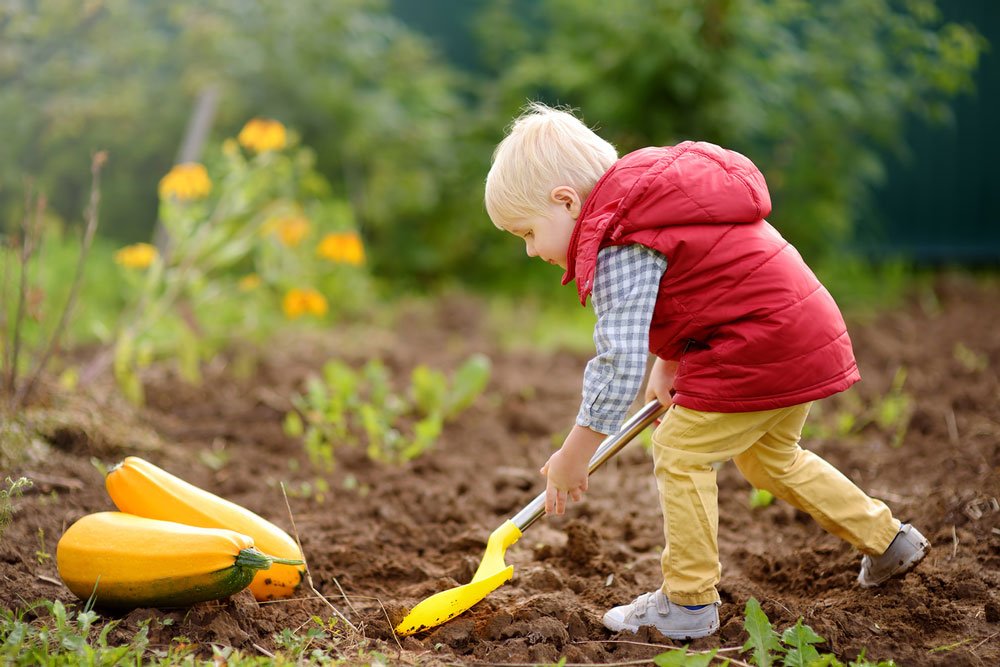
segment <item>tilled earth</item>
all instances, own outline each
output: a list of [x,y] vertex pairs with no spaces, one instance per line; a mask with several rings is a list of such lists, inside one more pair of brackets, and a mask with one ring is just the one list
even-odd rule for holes
[[[470,581],[490,533],[543,489],[538,469],[573,422],[585,354],[503,350],[483,324],[486,308],[475,300],[455,297],[434,307],[404,310],[391,330],[358,327],[275,345],[249,380],[221,361],[208,367],[204,384],[193,388],[161,368],[145,377],[149,403],[139,415],[127,415],[108,393],[86,387],[70,400],[51,396],[47,409],[61,416],[46,443],[28,450],[25,466],[1,474],[33,476],[36,486],[16,501],[14,519],[0,542],[0,607],[23,610],[39,598],[78,602],[59,582],[54,562],[55,544],[65,527],[88,512],[113,509],[97,467],[135,453],[216,494],[238,502],[288,529],[292,528],[278,483],[284,481],[316,588],[362,630],[358,645],[384,653],[392,663],[486,663],[615,662],[648,658],[675,644],[655,633],[614,635],[599,624],[603,611],[658,586],[662,528],[650,455],[635,442],[595,476],[583,502],[570,505],[565,517],[541,520],[506,552],[515,577],[464,615],[417,637],[394,638],[389,625],[426,596]],[[748,485],[730,463],[720,469],[721,633],[692,643],[694,649],[743,645],[743,606],[755,596],[779,631],[802,617],[840,658],[894,659],[901,665],[1000,665],[1000,379],[1000,285],[952,275],[893,312],[850,323],[864,382],[816,406],[803,444],[822,455],[932,540],[933,551],[915,572],[873,591],[861,590],[855,581],[860,555],[782,502],[751,511]],[[372,464],[361,451],[341,447],[330,474],[311,468],[300,443],[284,435],[281,426],[289,395],[327,359],[337,357],[357,366],[379,356],[400,379],[418,362],[451,371],[473,352],[487,353],[494,365],[488,392],[446,429],[436,448],[405,466]],[[253,654],[276,651],[275,635],[285,628],[302,631],[312,616],[329,617],[332,611],[314,595],[262,606],[246,594],[184,610],[139,609],[122,616],[112,638],[122,642],[147,619],[153,644],[163,648],[176,636],[201,645],[232,645]]]

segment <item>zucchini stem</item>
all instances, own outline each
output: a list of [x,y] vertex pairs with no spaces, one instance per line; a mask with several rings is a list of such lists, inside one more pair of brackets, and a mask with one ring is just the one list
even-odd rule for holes
[[296,566],[294,565],[303,565],[305,561],[296,559],[287,559],[272,557],[270,557],[273,563]]
[[261,570],[269,569],[274,564],[293,565],[300,565],[304,564],[304,560],[277,558],[263,553],[255,547],[240,550],[234,563],[238,566]]

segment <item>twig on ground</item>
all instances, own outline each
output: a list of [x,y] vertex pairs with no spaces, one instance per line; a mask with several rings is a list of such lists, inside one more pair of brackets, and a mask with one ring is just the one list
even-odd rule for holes
[[[683,647],[675,647],[659,644],[626,640],[580,640],[572,642],[574,644],[588,644],[592,643],[607,644],[622,644],[649,647],[660,649],[664,651],[675,650]],[[742,652],[742,647],[724,647],[716,649],[716,654],[720,654],[734,652]],[[742,661],[737,658],[730,657],[725,659],[729,660],[730,664],[740,667],[753,667],[747,663]],[[690,655],[711,653],[711,649],[702,651],[689,651]],[[646,660],[643,664],[650,661]]]
[[265,656],[273,660],[276,656],[262,647],[255,643],[253,643],[252,646]]
[[[478,667],[534,667],[539,663],[501,663],[479,662],[472,662],[470,663],[446,663],[446,664],[458,666],[465,666],[472,665]],[[652,658],[640,659],[616,662],[600,663],[601,667],[623,667],[635,665],[647,665],[652,662]],[[730,665],[736,665],[739,667],[754,667],[750,664],[734,658],[720,658],[720,660],[728,660]],[[592,663],[560,663],[561,667],[591,667]],[[690,655],[710,653],[712,651],[689,651]],[[671,650],[671,647],[661,646],[666,650]]]
[[871,489],[870,492],[871,497],[896,503],[910,502],[910,497],[902,495],[885,490]]
[[38,574],[40,575],[36,575],[37,579],[59,586],[63,586],[63,584],[60,580],[44,575]]
[[392,622],[389,617],[388,613],[380,599],[376,598],[387,622],[389,628],[398,647],[401,651],[403,650],[400,642]]
[[987,637],[978,643],[969,650],[973,652],[988,641],[1000,635],[1000,630]]
[[958,445],[960,441],[960,438],[957,426],[957,422],[953,408],[949,408],[948,412],[945,413],[945,419],[951,444]]
[[959,544],[959,540],[958,540],[956,527],[953,523],[952,529],[953,543],[952,560],[956,557],[957,553],[957,549]]
[[351,610],[354,615],[359,616],[359,612],[355,609],[348,596],[340,584],[336,577],[332,577],[333,582],[337,587],[348,606]]
[[280,485],[286,506],[296,542],[305,562],[306,576],[306,580],[309,587],[312,592],[326,603],[342,621],[348,625],[354,633],[359,633],[358,628],[348,620],[346,616],[324,596],[315,588],[311,575],[311,571],[308,564],[295,523],[288,499],[285,487],[283,481]]

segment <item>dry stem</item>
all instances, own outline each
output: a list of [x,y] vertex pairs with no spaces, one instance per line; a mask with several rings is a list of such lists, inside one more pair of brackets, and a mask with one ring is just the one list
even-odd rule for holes
[[22,236],[21,251],[19,257],[19,276],[17,302],[13,323],[13,333],[10,340],[10,354],[6,370],[5,385],[7,393],[12,397],[11,407],[16,408],[17,404],[14,395],[16,385],[21,343],[21,327],[25,314],[25,305],[28,288],[29,261],[34,251],[34,245],[39,232],[41,216],[44,209],[44,198],[39,196],[36,200],[34,222],[31,221],[32,195],[30,185],[25,197],[25,210],[22,226]]
[[283,481],[280,484],[287,510],[292,526],[294,536],[305,564],[307,584],[312,592],[326,603],[342,621],[348,625],[355,634],[359,632],[357,627],[350,622],[343,613],[315,588],[311,575],[311,571],[303,549],[287,496],[286,490]]
[[69,296],[47,346],[40,357],[26,385],[16,393],[14,401],[15,409],[26,401],[58,345],[75,305],[82,281],[84,268],[98,225],[98,210],[100,199],[100,173],[107,160],[107,151],[99,151],[92,156],[91,171],[92,178],[89,202],[85,213],[86,227]]

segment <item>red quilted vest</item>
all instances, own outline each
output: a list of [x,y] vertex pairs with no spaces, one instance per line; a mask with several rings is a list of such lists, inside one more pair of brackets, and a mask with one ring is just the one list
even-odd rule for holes
[[772,210],[764,177],[747,157],[705,142],[685,142],[676,146],[643,149],[624,156],[603,176],[585,202],[570,241],[564,285],[575,279],[583,305],[592,288],[599,250],[610,245],[640,244],[663,253],[669,263],[662,279],[650,329],[650,350],[661,358],[679,361],[673,402],[686,408],[714,412],[741,412],[774,409],[812,401],[844,390],[860,379],[846,327],[836,303],[793,247],[764,218]]

